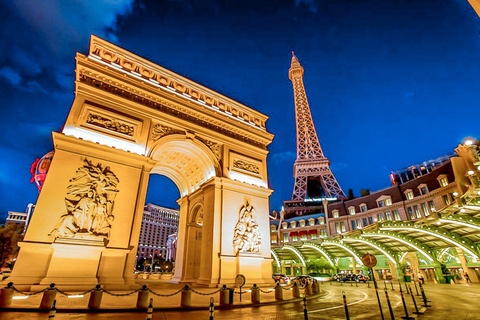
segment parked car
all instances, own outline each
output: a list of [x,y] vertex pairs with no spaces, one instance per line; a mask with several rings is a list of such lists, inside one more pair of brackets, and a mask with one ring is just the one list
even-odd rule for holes
[[358,282],[362,282],[366,283],[369,279],[369,277],[367,276],[362,275],[364,274],[359,274],[355,276],[357,277],[356,278],[355,281]]
[[272,277],[275,282],[284,283],[288,284],[290,280],[286,275],[277,273],[275,274],[273,274]]
[[339,273],[339,274],[334,275],[332,279],[333,280],[339,282],[343,282],[350,281],[351,279],[350,275],[344,274]]

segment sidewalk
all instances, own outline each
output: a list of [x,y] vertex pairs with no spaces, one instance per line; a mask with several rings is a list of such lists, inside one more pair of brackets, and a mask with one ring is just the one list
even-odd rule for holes
[[[143,283],[152,291],[158,294],[165,295],[171,295],[166,297],[155,295],[149,292],[149,298],[153,298],[154,311],[197,310],[202,309],[208,309],[210,302],[210,298],[213,297],[214,303],[216,309],[228,309],[262,305],[286,303],[303,300],[300,298],[293,298],[292,293],[291,286],[282,286],[284,301],[279,301],[275,300],[274,287],[268,288],[261,288],[260,297],[261,304],[251,304],[251,295],[250,288],[242,288],[241,302],[240,299],[239,288],[235,288],[233,304],[224,306],[220,306],[219,302],[220,296],[219,288],[208,288],[194,285],[189,287],[192,289],[191,296],[191,307],[186,308],[180,306],[181,298],[181,290],[186,285],[182,284],[175,284],[154,280],[138,280],[138,289]],[[135,312],[140,311],[144,313],[145,309],[136,307],[138,292],[124,296],[113,296],[104,292],[102,298],[101,309],[89,309],[88,306],[90,292],[80,297],[68,297],[58,292],[56,294],[56,307],[58,312],[113,312],[117,311],[122,312]],[[39,306],[42,299],[43,293],[37,294],[24,299],[17,299],[25,296],[15,292],[14,297],[10,306],[5,308],[0,308],[0,311],[39,311]],[[307,296],[308,300],[322,296],[323,290],[318,294]],[[136,290],[128,291],[110,291],[115,294],[127,294]],[[78,295],[82,292],[65,292],[71,295],[73,294]],[[303,290],[299,291],[303,294]]]

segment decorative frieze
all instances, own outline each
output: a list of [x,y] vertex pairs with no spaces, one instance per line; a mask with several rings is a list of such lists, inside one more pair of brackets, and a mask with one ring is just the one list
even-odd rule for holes
[[248,123],[263,130],[266,130],[265,123],[266,119],[262,119],[256,115],[249,112],[249,110],[245,110],[240,106],[231,105],[215,97],[214,92],[210,95],[200,91],[196,88],[191,87],[178,79],[160,73],[152,67],[147,67],[136,62],[130,57],[125,57],[118,53],[104,47],[99,44],[94,42],[91,46],[90,54],[106,63],[111,64],[128,72],[135,76],[140,77],[162,86],[167,87],[187,97],[197,100],[201,103],[210,106],[219,112],[235,116],[239,121]]
[[126,99],[146,106],[174,116],[184,120],[233,138],[266,150],[266,143],[258,142],[258,136],[251,135],[247,136],[243,132],[239,133],[235,132],[232,127],[226,127],[224,122],[216,121],[187,109],[179,106],[143,93],[133,88],[121,84],[115,81],[108,79],[95,79],[95,75],[90,71],[83,69],[80,72],[79,81],[96,88],[116,95]]
[[234,159],[233,162],[233,164],[234,168],[241,169],[256,174],[260,174],[260,170],[258,166],[256,165],[243,160],[238,159]]
[[134,136],[134,126],[129,125],[123,122],[113,118],[109,118],[96,114],[91,113],[87,116],[86,123],[95,126],[126,135],[132,137]]

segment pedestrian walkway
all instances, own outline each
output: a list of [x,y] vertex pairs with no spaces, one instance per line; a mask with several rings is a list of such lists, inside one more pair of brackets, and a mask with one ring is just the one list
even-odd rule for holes
[[[139,279],[137,282],[139,290],[144,283],[153,293],[149,293],[149,298],[153,298],[153,305],[155,310],[183,310],[186,308],[181,307],[181,299],[182,289],[186,286],[183,284],[175,284],[157,280],[147,280]],[[240,288],[235,288],[233,296],[233,304],[224,306],[220,306],[220,292],[221,288],[209,288],[194,285],[190,286],[191,292],[191,307],[188,309],[206,309],[210,304],[210,298],[213,297],[216,308],[231,308],[249,306],[259,304],[252,304],[250,288],[242,287],[242,294],[240,294]],[[128,310],[135,311],[137,303],[138,290],[130,290],[128,291],[108,291],[103,293],[101,307],[102,311]],[[65,296],[61,291],[56,293],[56,306],[59,311],[66,310],[76,310],[80,312],[93,311],[99,311],[88,308],[90,293],[84,294],[77,292],[69,291]],[[25,295],[15,292],[11,306],[8,307],[9,310],[23,310],[30,309],[38,310],[43,294],[41,293],[34,295]],[[260,298],[261,304],[278,304],[283,302],[275,299],[274,285],[260,288]],[[299,298],[294,298],[293,295],[292,285],[287,286],[282,286],[283,297],[284,301],[289,301],[302,300]],[[319,294],[311,295],[317,297],[321,295],[321,291]],[[304,289],[299,291],[303,293]]]

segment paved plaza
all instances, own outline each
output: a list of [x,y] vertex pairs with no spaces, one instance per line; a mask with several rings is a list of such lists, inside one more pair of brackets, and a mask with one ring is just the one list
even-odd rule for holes
[[[308,297],[308,319],[346,319],[342,296],[343,291],[346,296],[351,319],[381,319],[373,287],[362,283],[357,286],[350,284],[326,283],[321,286],[322,294]],[[425,311],[424,315],[414,316],[418,319],[428,320],[432,319],[479,319],[480,307],[476,302],[480,296],[480,285],[467,285],[463,284],[451,285],[437,285],[430,283],[425,286],[425,291],[432,307],[427,308],[421,307],[423,303],[412,287],[419,308]],[[239,302],[239,295],[235,293],[235,308],[219,308],[218,303],[219,293],[213,295],[216,307],[214,319],[304,319],[303,304],[299,299],[293,301],[275,302],[273,291],[271,294],[261,293],[262,305],[251,305],[249,292],[242,297],[243,302]],[[141,310],[135,310],[136,294],[124,297],[115,297],[104,295],[101,307],[109,311],[99,313],[87,312],[88,294],[83,298],[69,298],[59,295],[57,301],[58,310],[55,319],[76,319],[80,320],[95,319],[116,319],[120,316],[125,320],[138,320],[146,318],[146,312]],[[209,315],[207,308],[209,303],[210,295],[192,294],[192,304],[197,310],[181,311],[179,294],[168,298],[153,296],[155,311],[152,319],[208,319]],[[391,283],[386,283],[395,318],[399,318],[405,315],[397,282],[392,292]],[[48,315],[44,312],[9,312],[3,311],[0,315],[1,320],[28,319],[47,319]],[[35,296],[25,300],[14,300],[12,307],[19,308],[31,308],[38,307],[41,297]],[[149,284],[153,291],[164,294],[178,291],[179,285],[163,284]],[[391,319],[385,298],[384,288],[385,284],[381,282],[379,291],[385,319]],[[411,316],[414,308],[411,296],[404,294],[408,312]],[[217,290],[205,288],[194,288],[199,292],[205,294]],[[291,299],[291,291],[284,291],[285,299]]]

